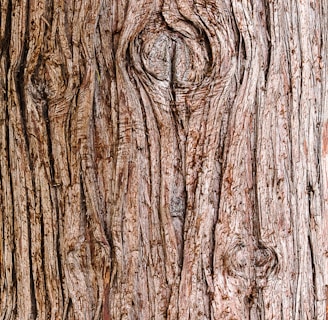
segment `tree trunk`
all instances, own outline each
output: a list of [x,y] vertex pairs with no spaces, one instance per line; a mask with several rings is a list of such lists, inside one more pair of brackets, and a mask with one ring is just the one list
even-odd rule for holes
[[328,6],[324,0],[155,0],[37,0],[0,0],[0,233],[0,318],[7,320],[163,319],[178,320],[221,319],[225,320],[286,319],[326,319],[328,289],[328,125],[327,66]]

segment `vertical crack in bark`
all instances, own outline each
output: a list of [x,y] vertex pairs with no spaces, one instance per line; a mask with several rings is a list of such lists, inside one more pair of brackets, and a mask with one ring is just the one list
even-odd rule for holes
[[14,258],[16,250],[14,236],[14,211],[13,188],[10,157],[9,118],[8,104],[9,92],[9,69],[10,65],[9,52],[9,46],[11,35],[11,18],[12,4],[9,0],[6,4],[1,4],[2,10],[6,10],[5,22],[3,27],[3,19],[0,23],[1,27],[1,50],[0,57],[1,65],[0,69],[3,76],[1,80],[2,97],[1,102],[1,131],[2,131],[0,156],[1,174],[2,182],[1,182],[2,206],[2,214],[3,234],[1,250],[1,271],[0,308],[2,317],[8,317],[17,310],[17,306],[15,302],[17,298],[17,290],[15,289],[16,281],[15,262]]
[[[41,264],[41,268],[40,273],[41,273],[40,277],[42,277],[43,283],[47,284],[47,277],[45,257],[45,248],[47,244],[45,243],[44,218],[42,212],[39,220],[40,226],[40,246]],[[45,294],[44,298],[43,303],[46,303],[46,301],[49,301],[48,290],[45,290]],[[40,212],[42,209],[42,199],[40,195],[39,200]],[[51,308],[46,308],[47,309],[47,313],[49,316],[49,309]],[[36,290],[40,290],[39,286],[36,286]],[[33,280],[36,281],[33,283],[39,283],[37,279]],[[33,260],[32,263],[36,263]],[[35,252],[32,254],[35,255]],[[40,301],[37,302],[40,303]]]
[[[12,5],[12,0],[7,1],[7,7],[2,10],[6,10],[5,28],[1,28],[1,34],[0,51],[0,55],[1,59],[4,56],[8,58],[9,56],[9,51],[11,35],[11,23]],[[9,61],[6,62],[9,64]],[[2,26],[2,22],[1,20],[1,24]],[[7,90],[6,93],[8,92]]]
[[316,271],[316,266],[313,248],[313,242],[312,244],[311,234],[309,234],[308,237],[308,241],[310,257],[312,274],[313,295],[312,300],[313,298],[313,317],[316,319],[318,317],[316,305],[318,303],[316,303],[318,295],[316,284],[316,278],[317,280]]
[[[27,111],[26,108],[25,83],[26,83],[25,79],[25,71],[28,51],[28,47],[29,35],[28,30],[29,20],[27,16],[24,22],[25,24],[25,28],[26,32],[24,36],[22,48],[22,53],[20,59],[16,77],[15,79],[15,83],[17,90],[18,98],[19,102],[19,106],[18,106],[20,113],[22,132],[24,136],[25,144],[24,148],[27,156],[30,170],[32,172],[33,167],[31,158],[30,157],[30,150],[28,133],[27,126],[27,120],[26,115]],[[28,11],[29,5],[29,0],[26,1],[26,6],[25,10]]]
[[[23,133],[25,145],[20,147],[24,150],[23,153],[27,158],[29,172],[25,173],[30,176],[32,184],[32,188],[31,192],[35,192],[35,184],[33,172],[33,164],[30,155],[30,147],[27,127],[25,87],[24,88],[25,80],[25,70],[28,51],[29,29],[29,17],[27,13],[29,9],[29,1],[27,0],[25,4],[25,8],[23,10],[25,19],[22,21],[25,25],[25,34],[22,40],[22,48],[17,73],[15,80],[15,85],[17,89],[17,97],[19,104],[18,108],[20,113],[20,123],[17,124],[21,129],[20,133]],[[37,317],[36,298],[35,293],[33,269],[32,254],[32,240],[31,227],[29,222],[31,218],[30,203],[30,196],[28,186],[25,184],[26,210],[25,215],[26,213],[27,231],[27,238],[28,254],[29,260],[27,264],[29,269],[28,272],[30,291],[31,317]],[[18,212],[15,211],[16,219],[19,219]],[[24,310],[25,313],[27,310]]]
[[[50,182],[53,187],[58,187],[57,183],[55,179],[55,174],[54,157],[52,148],[53,144],[52,141],[52,137],[50,123],[48,108],[49,108],[49,103],[48,98],[45,94],[42,98],[43,98],[44,103],[42,106],[42,115],[44,120],[47,143],[47,148],[49,163],[50,178]],[[57,203],[54,204],[57,205]]]

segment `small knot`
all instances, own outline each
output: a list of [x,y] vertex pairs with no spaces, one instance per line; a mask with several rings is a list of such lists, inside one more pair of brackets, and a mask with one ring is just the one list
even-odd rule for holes
[[210,45],[205,33],[196,35],[192,38],[188,38],[180,32],[170,29],[161,17],[156,17],[155,21],[150,21],[138,37],[135,44],[139,53],[144,68],[148,74],[161,81],[166,81],[177,87],[189,87],[199,85],[207,75],[211,62]]
[[224,265],[227,269],[229,275],[234,277],[238,276],[242,278],[247,279],[247,273],[248,275],[247,269],[249,269],[251,259],[250,258],[250,247],[241,241],[240,242],[234,243],[225,254],[223,258],[224,260]]
[[273,248],[271,247],[267,247],[262,244],[261,243],[255,251],[255,263],[256,277],[258,281],[260,286],[265,285],[266,280],[268,280],[270,276],[271,276],[277,273],[279,264],[278,262],[278,258],[277,254]]

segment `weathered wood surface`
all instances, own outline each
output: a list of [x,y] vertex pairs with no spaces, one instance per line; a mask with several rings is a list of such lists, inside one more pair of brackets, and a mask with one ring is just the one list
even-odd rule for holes
[[327,64],[328,6],[325,0],[208,0],[124,0],[120,1],[108,0],[0,0],[0,233],[0,318],[8,320],[41,319],[171,319],[224,319],[228,320],[263,319],[326,319],[328,274],[328,127]]

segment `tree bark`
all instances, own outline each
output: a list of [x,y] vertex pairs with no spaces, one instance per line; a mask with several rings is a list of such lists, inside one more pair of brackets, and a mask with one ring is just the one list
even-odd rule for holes
[[194,0],[82,0],[0,0],[0,233],[0,317],[5,320],[44,319],[159,319],[225,319],[229,320],[282,319],[326,319],[328,312],[328,239],[328,128],[327,65],[328,7],[324,0]]

